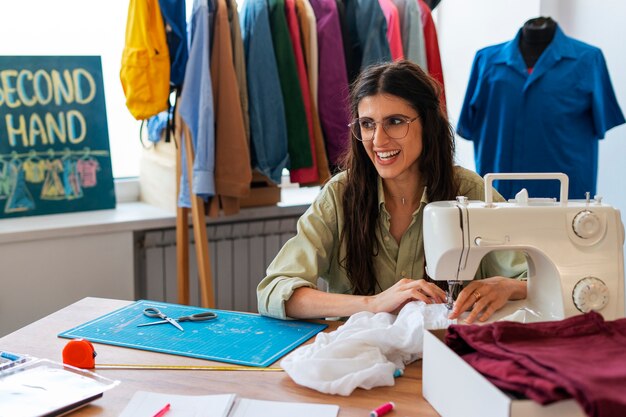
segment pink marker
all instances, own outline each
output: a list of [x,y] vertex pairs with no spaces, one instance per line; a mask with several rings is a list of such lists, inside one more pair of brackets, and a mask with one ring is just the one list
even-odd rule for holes
[[170,404],[168,403],[153,416],[154,417],[161,417],[165,415],[170,409]]
[[395,408],[395,404],[392,402],[388,402],[384,404],[371,411],[370,416],[371,417],[380,417],[386,414],[391,411]]

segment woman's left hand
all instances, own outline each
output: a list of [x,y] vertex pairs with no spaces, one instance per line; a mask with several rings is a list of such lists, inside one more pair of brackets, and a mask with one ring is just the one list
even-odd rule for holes
[[499,276],[489,278],[480,280],[475,280],[468,284],[459,294],[448,319],[456,319],[464,312],[471,308],[471,311],[465,320],[466,323],[471,324],[477,319],[482,322],[486,321],[490,317],[497,311],[505,305],[508,300],[514,300],[526,298],[526,282]]

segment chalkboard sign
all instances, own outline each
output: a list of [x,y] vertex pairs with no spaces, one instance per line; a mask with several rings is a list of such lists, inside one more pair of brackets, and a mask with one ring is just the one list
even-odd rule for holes
[[0,56],[0,218],[115,208],[115,200],[101,64],[100,56]]

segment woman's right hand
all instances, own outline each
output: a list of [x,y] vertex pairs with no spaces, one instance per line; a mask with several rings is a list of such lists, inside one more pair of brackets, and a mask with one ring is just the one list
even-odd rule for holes
[[428,304],[445,302],[446,294],[443,290],[436,285],[423,279],[414,280],[407,278],[403,278],[391,287],[384,291],[371,297],[370,302],[372,307],[367,309],[373,313],[386,312],[397,314],[407,302],[416,301],[422,301]]

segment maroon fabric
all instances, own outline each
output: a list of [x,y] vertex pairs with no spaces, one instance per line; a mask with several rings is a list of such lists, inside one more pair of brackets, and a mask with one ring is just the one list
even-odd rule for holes
[[484,325],[451,325],[445,340],[448,346],[464,358],[467,362],[484,375],[498,387],[524,395],[542,404],[546,404],[570,397],[577,400],[589,417],[626,417],[626,319],[605,322],[600,314],[592,312],[558,321],[523,324],[512,322],[500,322]]

